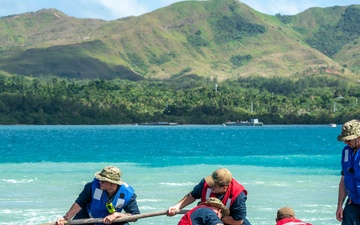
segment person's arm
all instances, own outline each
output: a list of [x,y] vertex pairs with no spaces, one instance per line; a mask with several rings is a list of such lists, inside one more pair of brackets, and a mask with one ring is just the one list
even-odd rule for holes
[[86,204],[91,201],[91,190],[92,182],[88,182],[84,187],[84,188],[70,208],[68,212],[62,217],[57,219],[56,224],[60,225],[64,225],[64,221],[66,221],[70,220],[78,213],[79,213],[82,208],[86,208]]
[[345,200],[346,196],[346,190],[344,178],[345,172],[348,171],[348,166],[350,166],[346,163],[347,161],[347,154],[352,154],[352,150],[348,145],[344,147],[342,151],[341,164],[341,168],[342,168],[341,172],[341,176],[339,184],[338,193],[338,200],[336,212],[336,219],[341,222],[343,217],[343,204]]
[[184,198],[180,200],[177,204],[173,206],[168,209],[167,214],[169,216],[173,216],[177,213],[174,212],[177,210],[179,210],[194,202],[196,200],[191,194],[191,192],[188,193],[188,194],[184,196]]
[[191,192],[184,196],[184,198],[180,200],[177,204],[173,206],[168,209],[167,214],[169,216],[173,216],[177,213],[174,212],[183,208],[192,203],[197,199],[201,198],[201,195],[203,188],[205,180],[204,177],[193,189]]
[[344,181],[344,176],[342,175],[339,183],[338,198],[337,208],[336,213],[336,219],[340,222],[342,221],[343,215],[343,203],[346,197],[346,193]]
[[[111,214],[110,214],[103,218],[102,222],[108,224],[112,223],[115,219],[129,216],[132,214],[129,213],[115,212]],[[121,224],[125,225],[127,225],[130,223],[126,222]],[[135,222],[136,220],[132,221],[129,222]]]
[[247,211],[246,207],[246,203],[247,197],[244,192],[243,192],[238,195],[235,200],[231,206],[230,211],[230,215],[228,216],[224,216],[222,219],[222,220],[225,224],[234,225],[239,225],[243,224],[244,220],[246,217],[246,211]]
[[136,197],[137,199],[137,195],[134,193],[128,203],[124,208],[124,211],[129,214],[132,215],[140,214],[140,212],[137,202]]
[[75,202],[74,202],[72,206],[70,208],[68,212],[62,217],[57,219],[56,224],[59,225],[64,225],[64,221],[68,221],[76,215],[82,208]]

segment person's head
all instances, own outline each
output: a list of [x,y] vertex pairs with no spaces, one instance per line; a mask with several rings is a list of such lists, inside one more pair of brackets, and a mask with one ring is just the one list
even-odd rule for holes
[[352,148],[358,148],[360,147],[360,143],[359,139],[360,135],[360,121],[358,120],[351,120],[347,122],[342,126],[342,131],[340,135],[339,134],[337,138],[339,141],[343,141]]
[[216,194],[218,194],[225,193],[227,190],[232,180],[232,175],[230,171],[228,169],[224,168],[221,168],[216,170],[209,176],[205,177],[205,180],[208,185],[212,188],[212,192]]
[[281,208],[277,211],[276,223],[277,222],[285,218],[295,218],[295,214],[293,209],[289,207],[283,207]]
[[[122,185],[124,183],[121,179],[122,171],[121,173],[120,169],[114,166],[107,166],[103,168],[102,171],[97,172],[94,174],[96,178],[100,181],[100,189],[105,190],[110,190],[112,187],[112,189],[117,188],[118,185]],[[115,183],[115,187],[114,185]]]
[[228,216],[230,213],[229,209],[218,199],[214,197],[210,197],[205,201],[200,203],[200,205],[204,205],[209,207],[213,209],[213,211],[219,216],[217,217],[221,218],[223,214],[223,216]]

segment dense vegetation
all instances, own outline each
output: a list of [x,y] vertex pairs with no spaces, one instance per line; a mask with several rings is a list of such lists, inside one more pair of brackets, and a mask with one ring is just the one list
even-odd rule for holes
[[356,6],[349,6],[345,11],[338,23],[334,25],[327,25],[319,27],[319,30],[306,40],[309,45],[314,48],[317,49],[326,55],[330,57],[339,52],[343,46],[359,38],[360,34],[360,9]]
[[215,39],[217,43],[221,43],[233,41],[237,41],[243,38],[243,37],[252,36],[256,36],[265,32],[266,32],[266,30],[264,26],[252,23],[238,14],[234,14],[231,16],[225,16],[218,20],[215,25],[215,29],[217,32],[215,36]]
[[273,16],[261,14],[234,0],[213,0],[180,2],[144,15],[111,21],[73,18],[53,9],[0,18],[0,124],[125,124],[161,121],[176,122],[180,124],[219,124],[228,120],[248,120],[256,117],[266,124],[315,124],[342,123],[357,116],[359,112],[358,100],[360,93],[357,78],[360,70],[358,53],[360,30],[360,5],[344,7],[313,8],[293,16],[277,14]]
[[196,76],[175,77],[170,80],[160,81],[148,80],[138,81],[110,80],[100,79],[88,81],[64,80],[57,78],[26,78],[22,76],[0,76],[0,124],[125,124],[158,121],[165,121],[176,122],[180,124],[219,124],[228,120],[248,120],[252,118],[258,118],[266,124],[326,124],[331,122],[342,123],[359,115],[360,109],[358,102],[360,95],[360,86],[349,86],[346,82],[314,75],[294,80],[279,77],[269,78],[252,77],[220,82]]

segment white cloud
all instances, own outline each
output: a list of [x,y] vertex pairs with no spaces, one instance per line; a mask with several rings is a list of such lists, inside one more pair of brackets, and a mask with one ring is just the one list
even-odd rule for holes
[[353,4],[360,4],[355,0],[304,0],[300,1],[292,0],[239,0],[257,11],[267,14],[272,15],[279,13],[285,15],[294,15],[302,12],[310,8],[315,7],[322,7],[322,8],[326,7],[337,6],[335,5],[345,6]]
[[255,1],[251,0],[243,0],[239,1],[242,2],[247,5],[256,10],[257,11],[270,15],[274,15],[278,13],[288,15],[293,15],[298,13],[306,9],[304,5],[298,1],[278,0],[259,0]]
[[277,13],[289,15],[293,15],[296,14],[301,11],[303,7],[301,5],[300,1],[296,1],[278,0],[273,0],[269,2],[269,6],[272,6],[269,8],[272,8],[271,15],[275,15]]
[[141,3],[136,0],[120,0],[122,1],[116,0],[93,0],[98,4],[105,8],[111,15],[111,17],[116,18],[120,18],[125,16],[123,15],[132,15],[137,16],[145,13],[149,11],[149,10],[145,5]]

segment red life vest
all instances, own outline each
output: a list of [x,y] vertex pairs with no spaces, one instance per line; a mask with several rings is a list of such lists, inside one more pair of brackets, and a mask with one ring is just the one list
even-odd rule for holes
[[[241,194],[241,192],[244,192],[246,196],[247,194],[247,192],[243,186],[234,179],[233,178],[230,184],[229,183],[228,189],[224,195],[222,202],[229,210],[230,208],[237,196]],[[201,202],[207,201],[206,200],[210,197],[216,197],[214,193],[212,193],[211,188],[205,181],[201,196]]]
[[191,214],[197,209],[203,207],[207,207],[203,205],[199,205],[201,206],[197,206],[192,209],[183,216],[180,220],[178,224],[179,225],[192,225]]
[[304,222],[295,218],[285,218],[280,220],[275,224],[278,225],[312,225],[312,224]]

